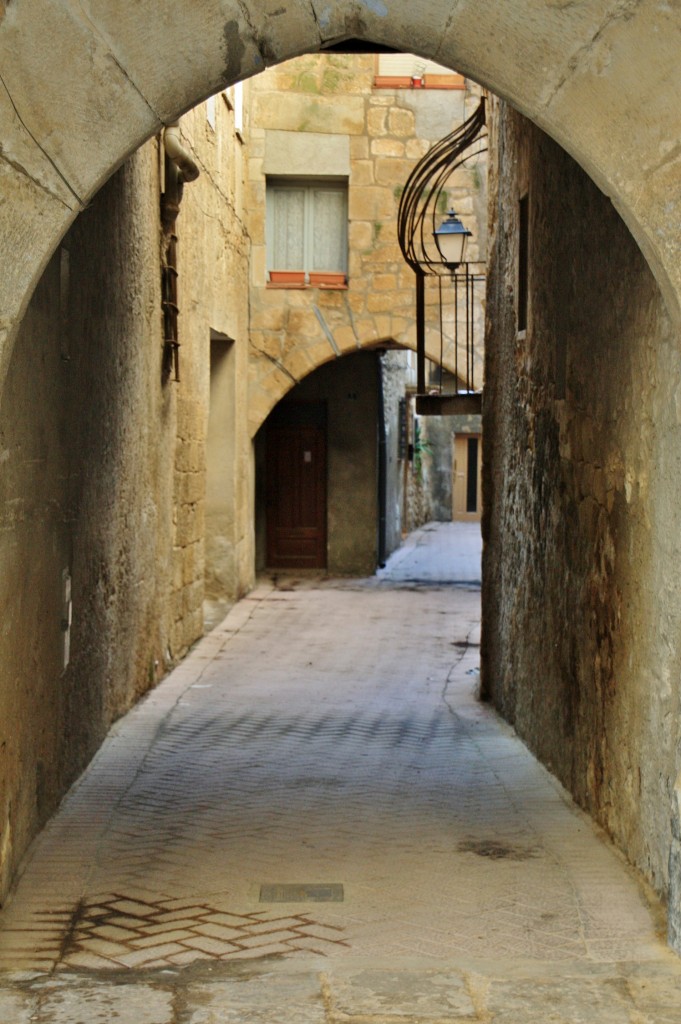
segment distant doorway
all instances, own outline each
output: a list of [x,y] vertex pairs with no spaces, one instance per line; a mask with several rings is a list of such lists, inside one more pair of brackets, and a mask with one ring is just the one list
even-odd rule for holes
[[326,568],[326,409],[323,403],[309,402],[283,402],[279,415],[267,426],[266,445],[267,474],[266,481],[266,536],[267,566],[271,568]]
[[455,521],[479,521],[481,517],[481,467],[482,451],[481,434],[459,434],[454,437],[453,478],[452,494],[453,500],[452,516]]

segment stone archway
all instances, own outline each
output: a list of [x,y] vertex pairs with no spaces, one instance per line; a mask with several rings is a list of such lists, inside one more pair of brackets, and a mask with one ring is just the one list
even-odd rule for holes
[[[681,200],[677,189],[681,149],[681,113],[676,102],[681,78],[678,56],[681,11],[652,0],[596,0],[588,5],[567,0],[498,0],[490,2],[427,0],[415,6],[406,0],[342,0],[328,9],[311,0],[251,3],[249,12],[233,0],[200,0],[169,12],[158,0],[120,0],[112,6],[89,0],[53,5],[41,0],[0,0],[0,388],[3,383],[16,330],[39,276],[67,227],[125,158],[166,123],[224,85],[303,52],[315,52],[350,39],[411,50],[457,68],[511,102],[573,155],[618,209],[651,266],[678,329],[681,315]],[[668,822],[668,807],[659,802],[655,811]],[[285,375],[280,383],[286,391],[292,380]],[[293,379],[303,374],[287,366]]]
[[[318,346],[311,352],[305,350],[304,346],[293,350],[283,362],[276,363],[264,358],[255,360],[249,387],[249,431],[251,438],[255,435],[277,404],[298,384],[316,370],[328,363],[358,351],[367,351],[393,348],[415,352],[414,332],[404,328],[398,340],[370,338],[359,344],[345,346],[338,354],[334,354],[329,347]],[[439,338],[434,331],[429,331],[426,341],[427,357],[435,364],[440,363]],[[449,374],[455,375],[455,364],[452,356],[449,352],[441,364]]]
[[306,0],[241,5],[230,0],[201,0],[169,11],[160,0],[47,4],[4,1],[0,6],[1,87],[0,92],[0,191],[0,379],[4,379],[14,333],[41,272],[65,230],[121,161],[162,126],[222,86],[298,54],[355,38],[413,51],[458,68],[515,105],[574,156],[616,206],[648,260],[673,315],[678,320],[681,303],[681,198],[673,188],[680,160],[681,112],[676,101],[681,85],[681,67],[678,61],[681,12],[667,4],[602,0],[588,4],[548,0],[450,3],[440,0],[421,3],[344,0],[330,7]]

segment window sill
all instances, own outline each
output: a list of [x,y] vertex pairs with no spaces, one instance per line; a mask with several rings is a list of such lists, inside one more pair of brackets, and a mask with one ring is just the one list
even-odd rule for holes
[[267,282],[265,287],[269,290],[341,290],[348,290],[348,283],[339,284],[325,283],[314,284],[303,282]]
[[302,271],[280,271],[269,271],[268,288],[314,288],[340,290],[347,289],[347,280],[344,272],[331,272],[311,271],[307,273]]
[[412,78],[408,76],[374,76],[374,88],[401,89],[414,89],[465,90],[465,78],[459,74],[453,73],[449,75],[426,74],[423,78]]

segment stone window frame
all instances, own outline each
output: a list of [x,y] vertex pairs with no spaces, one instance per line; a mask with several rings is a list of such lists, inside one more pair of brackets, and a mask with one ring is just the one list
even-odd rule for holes
[[[267,281],[267,288],[306,288],[313,287],[338,290],[347,288],[349,255],[348,248],[348,214],[349,180],[347,176],[293,176],[267,175],[265,192]],[[273,192],[286,189],[297,190],[302,189],[305,193],[305,204],[303,233],[304,258],[302,267],[276,268],[271,266],[273,248],[274,212]],[[338,228],[341,233],[341,245],[344,255],[343,263],[336,268],[315,269],[312,265],[312,243],[314,228],[314,192],[319,190],[340,191],[344,193],[343,211],[338,220]]]

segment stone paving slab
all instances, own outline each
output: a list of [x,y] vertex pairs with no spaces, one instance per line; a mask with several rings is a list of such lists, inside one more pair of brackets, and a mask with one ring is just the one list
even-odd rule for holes
[[681,980],[677,966],[663,959],[656,965],[619,964],[599,967],[583,964],[551,966],[534,963],[470,961],[440,969],[404,964],[372,966],[319,963],[303,966],[278,959],[242,964],[193,965],[184,969],[119,973],[115,976],[69,972],[53,977],[38,976],[18,982],[16,992],[0,991],[0,1020],[7,1024],[110,1024],[249,1024],[419,1024],[528,1024],[678,1024],[681,1001]]
[[464,522],[434,523],[427,524],[410,534],[403,545],[390,555],[384,568],[378,570],[374,579],[380,584],[385,582],[393,585],[400,582],[426,586],[445,584],[480,586],[481,576],[482,541],[480,523]]
[[[571,1024],[681,1024],[681,963],[663,945],[663,912],[621,857],[493,712],[476,700],[480,597],[473,589],[449,584],[412,588],[409,551],[399,560],[400,578],[365,587],[361,581],[288,581],[283,588],[263,582],[161,685],[114,727],[101,750],[34,845],[17,889],[0,916],[0,1023],[74,1024],[109,1019],[129,1024],[206,1024],[247,1021],[393,1024],[397,1021]],[[314,887],[286,903],[260,901],[267,886]],[[332,883],[343,885],[343,901],[316,902],[309,894]],[[423,565],[429,545],[411,545]]]
[[110,1024],[118,1020],[133,1021],[137,1024],[167,1024],[175,1017],[173,1008],[174,994],[148,985],[133,983],[119,986],[105,985],[68,986],[62,985],[44,986],[40,992],[36,1014],[30,1019],[39,1024]]

